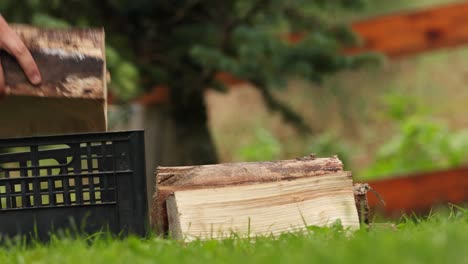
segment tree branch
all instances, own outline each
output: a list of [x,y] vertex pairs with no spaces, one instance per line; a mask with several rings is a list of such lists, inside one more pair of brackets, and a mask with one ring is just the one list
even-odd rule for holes
[[245,14],[240,20],[241,21],[237,23],[245,23],[250,21],[250,19],[254,17],[265,5],[269,5],[271,2],[271,0],[260,0],[255,3],[252,6]]
[[292,109],[287,105],[275,98],[271,92],[262,81],[256,80],[251,80],[252,84],[254,84],[255,88],[259,90],[268,108],[269,109],[276,112],[279,112],[285,122],[290,124],[298,130],[302,134],[308,134],[312,132],[312,129],[307,125],[302,117],[297,112]]
[[260,12],[265,5],[269,5],[271,2],[271,0],[257,0],[252,6],[243,16],[229,22],[224,26],[223,39],[221,43],[221,46],[222,50],[226,52],[228,48],[233,30],[238,26],[245,23],[250,23],[250,20],[259,12]]
[[201,1],[199,0],[190,0],[192,1],[188,1],[188,3],[184,6],[175,12],[174,16],[170,19],[170,23],[174,24],[182,20],[191,8],[192,8]]

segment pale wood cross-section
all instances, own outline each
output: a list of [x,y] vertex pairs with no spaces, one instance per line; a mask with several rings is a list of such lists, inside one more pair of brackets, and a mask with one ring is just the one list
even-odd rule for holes
[[107,120],[106,111],[107,105],[105,48],[104,33],[103,29],[71,29],[67,30],[51,29],[43,29],[22,25],[13,25],[12,27],[26,45],[38,65],[43,81],[38,87],[31,84],[15,59],[5,52],[0,52],[0,57],[5,76],[6,86],[5,97],[0,100],[0,137],[7,137],[30,136],[45,134],[55,134],[106,131],[107,127]]
[[344,227],[354,229],[359,228],[359,221],[354,196],[352,179],[350,172],[339,172],[312,177],[248,185],[193,190],[177,191],[168,197],[167,202],[169,225],[169,232],[172,238],[189,241],[197,239],[215,239],[228,238],[233,235],[241,237],[278,235],[285,232],[298,232],[305,231],[308,226],[323,226],[330,225],[339,220]]
[[156,173],[156,191],[152,201],[151,220],[152,224],[158,233],[167,233],[168,229],[168,225],[166,209],[166,199],[170,194],[180,190],[199,189],[210,187],[220,187],[236,185],[252,184],[278,181],[317,176],[336,172],[343,171],[343,164],[337,157],[323,158],[317,158],[313,155],[302,158],[268,162],[250,162],[195,166],[167,167],[158,167]]
[[[169,230],[167,203],[168,199],[172,199],[173,205],[178,203],[178,198],[177,193],[190,190],[200,190],[202,191],[226,187],[230,188],[237,187],[258,186],[269,183],[284,184],[302,179],[309,179],[313,182],[319,182],[320,177],[333,177],[339,175],[346,176],[343,182],[347,182],[349,190],[353,190],[351,172],[343,172],[343,164],[336,156],[327,158],[317,158],[313,154],[305,157],[291,160],[285,160],[266,162],[252,162],[194,166],[170,167],[158,167],[156,173],[156,191],[153,197],[151,215],[151,222],[156,232],[162,235],[168,234]],[[366,195],[356,192],[356,186],[353,191],[349,192],[351,196],[353,214],[362,208],[363,204],[367,204]],[[357,218],[362,217],[361,221],[366,222],[366,214],[361,212],[355,214]],[[173,235],[178,235],[177,230]]]

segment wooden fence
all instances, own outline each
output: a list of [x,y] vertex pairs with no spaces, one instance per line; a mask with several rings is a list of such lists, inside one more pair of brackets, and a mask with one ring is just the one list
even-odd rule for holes
[[428,214],[434,206],[453,204],[462,205],[468,202],[468,167],[462,167],[460,168],[450,169],[446,170],[412,174],[401,177],[395,177],[379,180],[367,181],[372,188],[382,196],[385,202],[385,206],[379,201],[378,197],[369,192],[368,197],[371,211],[384,214],[385,216],[398,217],[403,214],[411,214],[414,212],[420,214]]

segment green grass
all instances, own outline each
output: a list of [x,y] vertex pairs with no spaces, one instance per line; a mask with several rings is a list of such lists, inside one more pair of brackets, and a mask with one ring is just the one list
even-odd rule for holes
[[106,237],[82,239],[53,239],[49,244],[17,245],[3,245],[0,249],[0,263],[164,263],[310,263],[468,263],[468,254],[465,249],[468,244],[468,215],[466,210],[461,209],[448,215],[437,214],[425,219],[405,219],[397,225],[397,230],[386,227],[369,231],[362,229],[351,234],[338,226],[327,228],[311,228],[308,234],[300,235],[288,234],[276,239],[266,238],[250,239],[233,239],[222,241],[195,242],[188,244],[154,237],[144,239],[132,237],[121,240]]

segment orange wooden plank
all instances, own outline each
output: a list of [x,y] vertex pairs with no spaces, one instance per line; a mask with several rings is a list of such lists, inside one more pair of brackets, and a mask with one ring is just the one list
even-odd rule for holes
[[468,3],[458,3],[434,7],[429,9],[404,13],[398,13],[360,21],[352,24],[352,29],[363,39],[363,46],[361,47],[347,50],[347,53],[357,53],[365,51],[374,51],[381,52],[390,57],[398,57],[410,55],[441,48],[452,47],[468,43]]
[[431,172],[414,174],[402,177],[372,181],[367,183],[385,199],[385,207],[380,203],[377,197],[370,192],[368,194],[369,204],[372,211],[380,212],[388,216],[399,216],[403,213],[410,214],[413,212],[420,213],[428,213],[432,207],[441,204],[447,205],[448,203],[461,204],[468,202],[468,167],[465,167],[448,170]]
[[142,96],[136,99],[134,102],[144,105],[148,105],[161,104],[167,103],[169,100],[169,91],[167,86],[163,85],[159,85],[154,87],[150,91],[146,93]]

